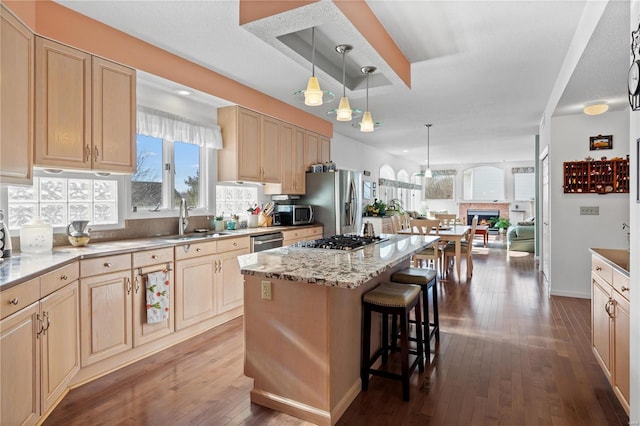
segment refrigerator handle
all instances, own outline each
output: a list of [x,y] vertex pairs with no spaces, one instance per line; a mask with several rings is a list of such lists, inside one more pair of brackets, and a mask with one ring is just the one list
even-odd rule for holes
[[355,186],[354,180],[352,179],[350,180],[349,197],[349,215],[350,223],[347,225],[351,226],[355,225],[355,219],[356,211],[355,204],[356,200],[355,199],[355,195],[357,192]]

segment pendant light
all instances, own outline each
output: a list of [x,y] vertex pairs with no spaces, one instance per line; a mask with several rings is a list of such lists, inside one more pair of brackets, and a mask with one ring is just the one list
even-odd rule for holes
[[368,101],[369,79],[369,75],[374,72],[378,68],[371,66],[361,67],[361,72],[366,75],[366,107],[364,115],[361,123],[360,124],[360,132],[374,132],[375,123],[373,121],[372,116],[369,110]]
[[319,106],[323,104],[323,92],[320,88],[318,80],[315,76],[315,27],[312,27],[312,75],[309,79],[306,90],[304,91],[305,105],[310,106]]
[[343,95],[340,100],[338,108],[336,111],[336,119],[339,121],[352,121],[352,110],[350,106],[348,98],[346,97],[345,80],[345,55],[350,52],[354,48],[350,45],[346,44],[336,46],[335,50],[342,55],[342,71]]
[[432,172],[430,168],[430,128],[433,124],[424,124],[427,128],[427,167],[425,171],[424,172],[424,177],[427,178],[432,178]]

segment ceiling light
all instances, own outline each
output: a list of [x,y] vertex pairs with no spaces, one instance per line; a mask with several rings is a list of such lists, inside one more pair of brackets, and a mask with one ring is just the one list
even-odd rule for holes
[[369,77],[369,75],[375,71],[377,67],[369,66],[360,68],[362,73],[366,74],[366,107],[362,122],[360,124],[360,132],[373,132],[375,125],[372,118],[371,114],[369,110],[368,101]]
[[599,115],[605,113],[609,108],[608,104],[606,102],[600,101],[598,102],[592,103],[587,105],[583,108],[583,112],[588,115]]
[[353,46],[346,44],[336,46],[336,51],[342,55],[342,72],[343,95],[340,100],[338,108],[336,112],[336,119],[339,121],[352,121],[352,111],[349,102],[348,98],[346,97],[345,80],[345,55],[350,52],[353,48]]
[[[309,79],[306,89],[294,92],[294,95],[304,94],[304,103],[308,106],[319,106],[326,102],[332,101],[335,97],[334,93],[327,91],[323,91],[320,87],[317,77],[315,77],[315,27],[312,27],[312,54],[311,58],[312,66],[312,75]],[[326,94],[327,99],[324,98]]]
[[183,96],[189,96],[193,94],[193,92],[189,90],[183,89],[178,89],[180,90],[175,90],[175,94],[176,93]]
[[424,177],[427,178],[431,178],[432,176],[432,172],[430,168],[430,128],[433,124],[425,124],[426,127],[428,132],[427,137],[427,168],[424,173]]

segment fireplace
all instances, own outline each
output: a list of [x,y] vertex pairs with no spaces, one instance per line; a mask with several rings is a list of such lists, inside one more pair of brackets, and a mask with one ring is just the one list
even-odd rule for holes
[[500,215],[500,210],[480,209],[467,209],[467,224],[471,225],[474,216],[478,215],[478,225],[486,225],[491,226],[490,218],[498,218]]

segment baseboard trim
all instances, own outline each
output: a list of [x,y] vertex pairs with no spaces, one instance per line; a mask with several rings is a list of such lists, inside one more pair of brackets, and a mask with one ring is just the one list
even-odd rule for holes
[[554,296],[568,297],[586,299],[591,299],[591,293],[577,292],[573,291],[555,290],[552,287],[549,295]]
[[332,421],[331,413],[327,411],[287,398],[268,392],[253,388],[250,393],[250,398],[251,402],[298,418],[321,426],[332,426],[337,420]]

